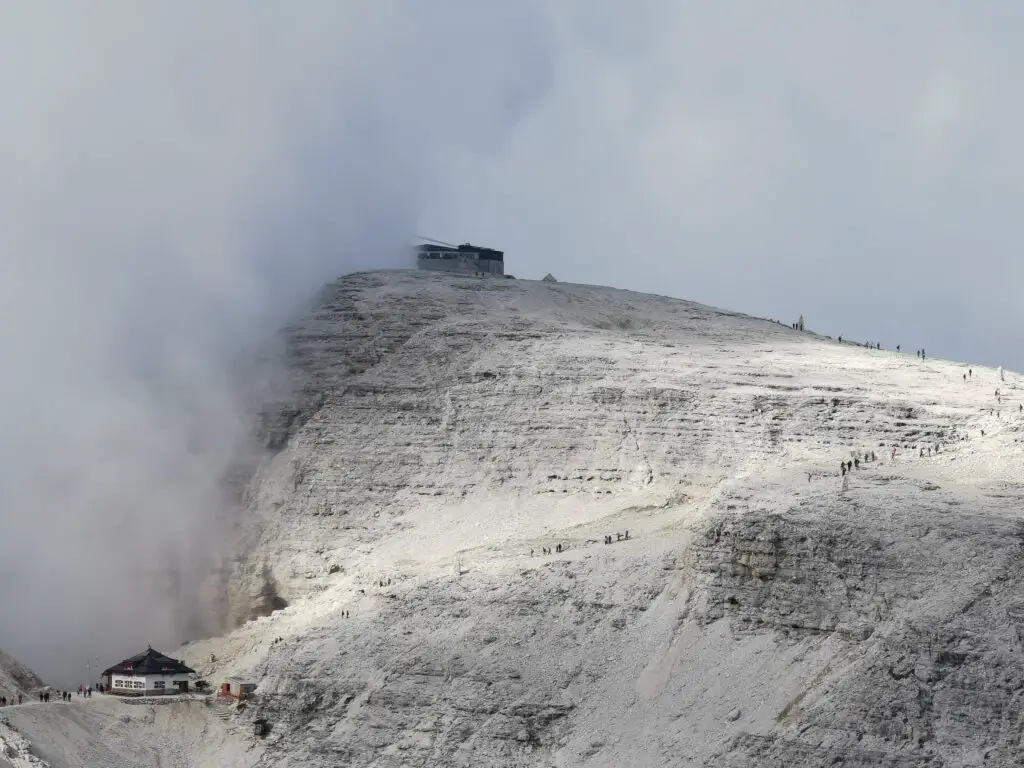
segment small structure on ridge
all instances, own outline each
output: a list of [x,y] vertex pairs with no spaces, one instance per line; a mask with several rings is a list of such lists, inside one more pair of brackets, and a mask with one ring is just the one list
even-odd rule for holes
[[103,682],[106,690],[114,695],[148,696],[184,693],[189,692],[190,678],[196,672],[178,660],[169,657],[147,646],[146,651],[126,659],[102,672]]
[[417,246],[417,267],[421,270],[454,272],[462,274],[500,276],[504,276],[504,251],[476,246],[466,243],[456,246],[437,241],[436,243],[428,243]]
[[250,697],[256,690],[256,684],[237,677],[226,677],[222,683],[218,691],[218,697],[225,698],[231,698],[242,700]]

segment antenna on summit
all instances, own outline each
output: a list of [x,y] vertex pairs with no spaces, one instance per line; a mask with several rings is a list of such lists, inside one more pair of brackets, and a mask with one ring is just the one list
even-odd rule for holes
[[440,245],[451,248],[455,248],[459,247],[453,244],[420,235],[414,235],[415,238],[426,242]]

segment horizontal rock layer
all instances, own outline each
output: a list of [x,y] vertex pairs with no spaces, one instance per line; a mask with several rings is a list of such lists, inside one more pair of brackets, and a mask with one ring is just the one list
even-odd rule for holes
[[[182,652],[210,675],[237,672],[260,680],[258,711],[273,722],[267,748],[280,765],[426,766],[911,765],[1017,764],[1024,597],[1021,593],[1020,460],[1017,381],[976,366],[968,382],[957,364],[848,345],[781,325],[670,299],[585,286],[399,272],[352,275],[328,287],[316,312],[287,331],[292,393],[263,411],[265,457],[242,493],[248,508],[231,580],[231,614],[245,624],[226,637],[193,643]],[[839,463],[856,458],[858,465],[843,479]]]

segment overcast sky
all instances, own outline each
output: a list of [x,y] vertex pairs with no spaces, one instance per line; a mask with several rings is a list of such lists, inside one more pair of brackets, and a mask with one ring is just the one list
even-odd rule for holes
[[512,274],[653,291],[790,321],[802,313],[813,330],[1024,370],[1024,352],[1016,343],[1022,263],[1015,256],[1024,164],[1024,120],[1015,85],[1024,57],[1018,41],[1024,9],[1020,2],[838,2],[631,0],[330,0],[283,3],[109,0],[69,2],[6,4],[0,12],[0,322],[0,453],[0,644],[63,685],[78,683],[88,654],[110,663],[144,646],[173,643],[182,626],[196,626],[194,579],[220,545],[218,480],[244,430],[229,361],[286,319],[323,282],[353,269],[405,266],[413,234],[503,248]]
[[[1024,348],[1016,339],[1024,306],[1017,300],[1024,274],[1018,224],[1024,193],[1024,109],[1017,94],[1024,53],[1016,41],[1024,18],[1022,2],[834,1],[716,2],[582,0],[545,5],[554,30],[554,64],[542,96],[495,156],[463,155],[451,162],[422,215],[422,234],[450,241],[470,240],[505,249],[508,272],[535,279],[550,271],[561,280],[598,283],[690,298],[723,307],[793,321],[802,313],[812,329],[963,360],[1024,369]],[[519,67],[539,66],[524,56]]]

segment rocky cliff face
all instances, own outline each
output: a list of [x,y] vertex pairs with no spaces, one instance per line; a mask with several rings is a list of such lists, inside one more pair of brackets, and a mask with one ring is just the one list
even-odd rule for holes
[[[271,721],[268,751],[276,765],[427,766],[910,765],[1019,765],[1024,607],[1017,381],[976,367],[968,383],[955,364],[845,345],[788,327],[665,298],[584,286],[402,272],[353,275],[329,286],[317,311],[287,332],[294,395],[265,410],[266,457],[244,492],[249,511],[232,577],[231,614],[244,624],[228,636],[186,646],[184,656],[205,674],[247,674],[260,683],[257,712]],[[857,455],[858,466],[843,480],[838,464]]]
[[30,669],[0,649],[0,694],[16,698],[19,692],[25,695],[29,695],[43,685],[43,681]]
[[721,764],[746,766],[810,764],[879,765],[960,765],[978,760],[1009,765],[1023,756],[1018,725],[1022,716],[1020,606],[1024,591],[1024,521],[996,495],[981,499],[972,513],[949,490],[901,482],[894,477],[860,477],[866,486],[831,504],[800,504],[781,513],[762,511],[707,522],[688,553],[688,562],[704,598],[696,619],[703,623],[726,619],[735,635],[768,631],[789,643],[838,636],[847,647],[841,668],[824,670],[822,678],[779,713],[777,733],[742,734]]

